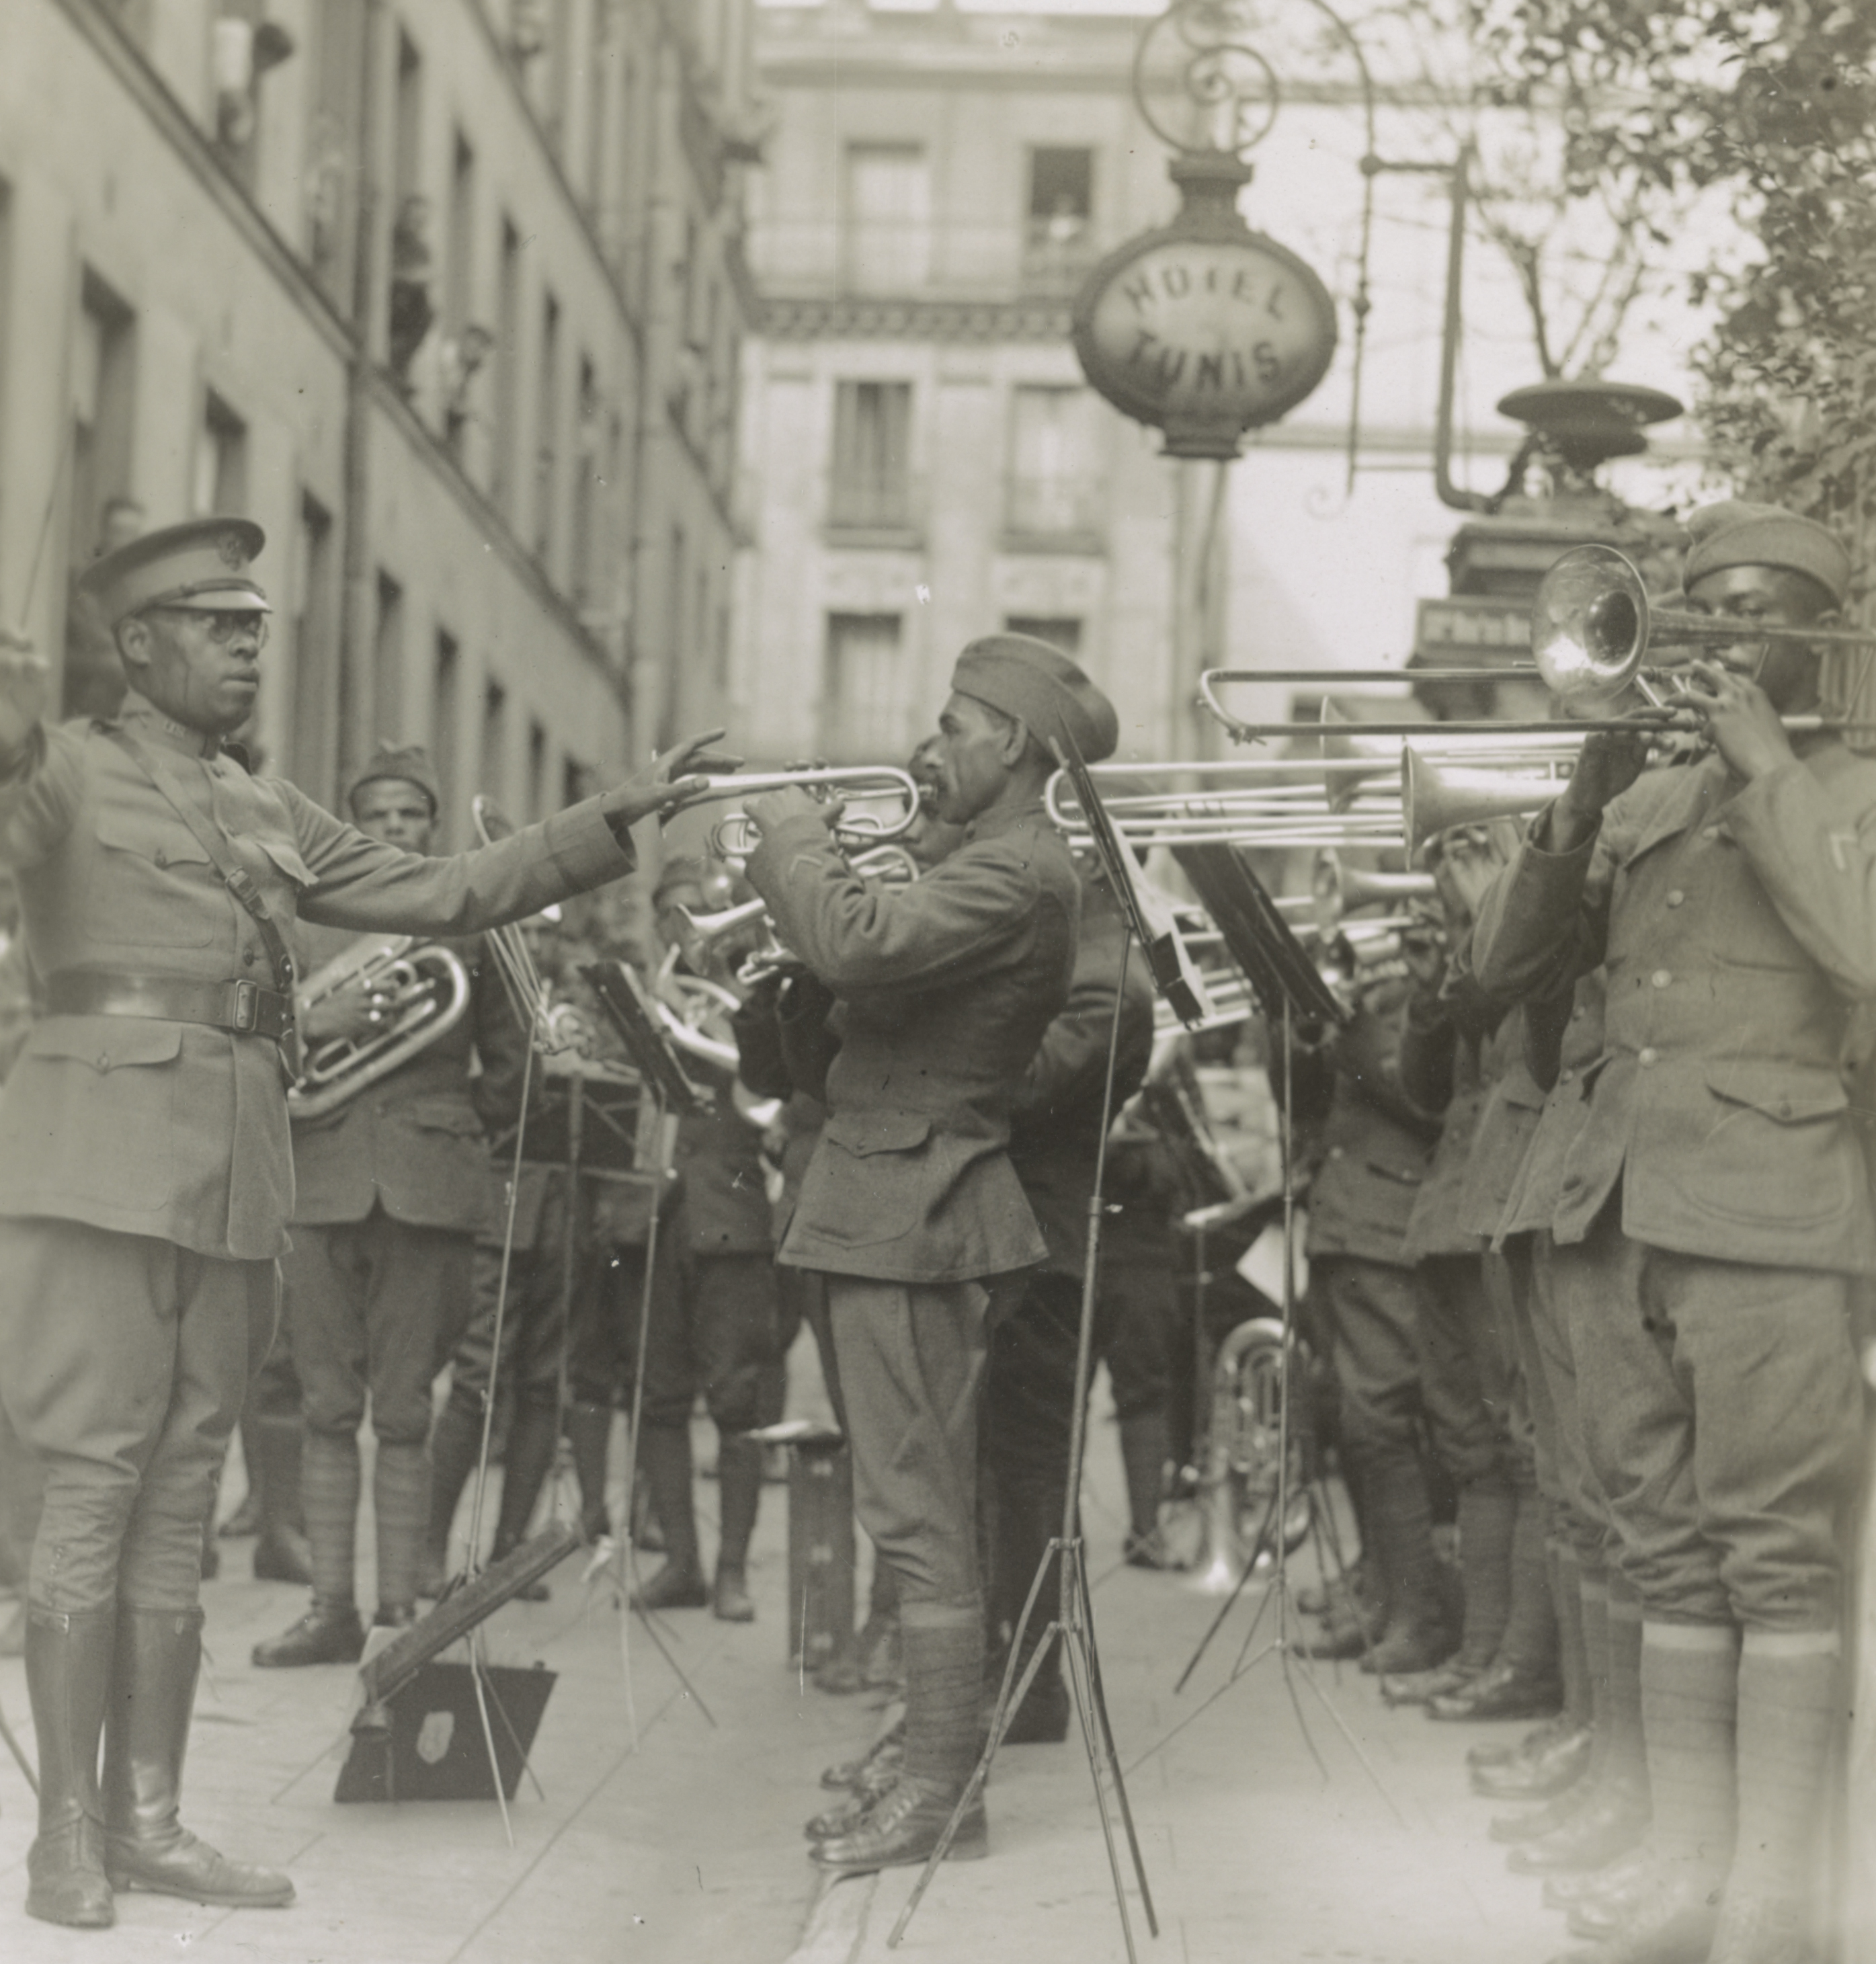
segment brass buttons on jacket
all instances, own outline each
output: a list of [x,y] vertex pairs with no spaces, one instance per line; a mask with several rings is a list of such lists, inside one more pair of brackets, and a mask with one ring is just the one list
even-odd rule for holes
[[1659,969],[1653,973],[1650,979],[1651,986],[1658,990],[1669,987],[1672,979],[1670,972],[1664,969]]
[[1638,1064],[1644,1067],[1651,1067],[1658,1059],[1658,1052],[1652,1047],[1643,1048],[1638,1054],[1637,1059]]
[[1686,895],[1682,889],[1672,889],[1666,895],[1666,904],[1669,909],[1677,908],[1684,904]]

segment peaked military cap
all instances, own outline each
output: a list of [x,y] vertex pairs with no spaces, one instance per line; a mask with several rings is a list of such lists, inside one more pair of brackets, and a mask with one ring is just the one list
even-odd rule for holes
[[107,624],[113,627],[127,616],[153,608],[181,608],[195,611],[271,612],[271,606],[249,569],[265,547],[265,536],[260,525],[243,518],[218,516],[187,521],[146,533],[93,562],[80,576],[79,589],[97,602]]

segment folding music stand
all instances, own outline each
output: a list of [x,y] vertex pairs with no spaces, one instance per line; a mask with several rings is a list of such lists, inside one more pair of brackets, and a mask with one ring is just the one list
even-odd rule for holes
[[[1226,948],[1249,980],[1272,1030],[1281,1032],[1284,1086],[1281,1131],[1284,1241],[1278,1381],[1278,1478],[1255,1545],[1273,1552],[1270,1585],[1227,1682],[1174,1731],[1195,1719],[1240,1676],[1273,1653],[1278,1657],[1306,1743],[1320,1766],[1290,1677],[1291,1661],[1390,1806],[1394,1804],[1361,1745],[1317,1682],[1307,1651],[1292,1635],[1294,1609],[1288,1581],[1292,1371],[1294,1354],[1297,1186],[1293,1122],[1293,1061],[1297,1021],[1342,1025],[1350,1016],[1318,972],[1239,848],[1220,842],[1175,846],[1173,853],[1224,937]],[[1182,1688],[1251,1576],[1255,1564],[1247,1563],[1243,1575],[1223,1603],[1175,1689]],[[1244,1659],[1272,1600],[1278,1604],[1277,1633],[1256,1655]],[[1326,1516],[1326,1510],[1312,1507],[1312,1519]]]
[[[1169,907],[1148,890],[1132,851],[1115,832],[1085,763],[1071,740],[1054,746],[1057,761],[1071,777],[1099,861],[1126,926],[1108,1049],[1094,1186],[1089,1200],[1087,1247],[1080,1310],[1063,1523],[1043,1555],[1017,1622],[985,1750],[887,1941],[896,1949],[967,1812],[980,1794],[1012,1715],[1060,1639],[1086,1748],[1127,1953],[1137,1963],[1114,1829],[1114,1813],[1124,1834],[1148,1929],[1156,1937],[1159,1927],[1105,1699],[1078,1504],[1086,1443],[1093,1315],[1098,1293],[1107,1139],[1113,1118],[1114,1083],[1127,960],[1134,942],[1146,953],[1156,987],[1188,1025],[1202,1022],[1211,1012],[1211,1003]],[[1036,1611],[1050,1562],[1060,1557],[1060,1582],[1056,1609],[1018,1678],[1024,1636]]]
[[[583,964],[579,972],[593,992],[609,1023],[624,1042],[655,1104],[652,1162],[646,1173],[651,1182],[624,1496],[626,1619],[621,1626],[623,1650],[632,1613],[638,1614],[652,1640],[713,1728],[715,1718],[681,1669],[633,1590],[636,1550],[631,1534],[648,1333],[656,1274],[663,1192],[669,1171],[672,1139],[671,1117],[694,1114],[701,1108],[701,1097],[663,1031],[643,983],[629,964],[614,959]],[[627,1696],[634,1751],[640,1738],[627,1654],[625,1658]]]

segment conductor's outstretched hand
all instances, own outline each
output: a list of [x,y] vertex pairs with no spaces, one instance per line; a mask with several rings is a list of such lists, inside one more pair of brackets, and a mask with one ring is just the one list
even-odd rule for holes
[[621,818],[629,826],[655,814],[662,820],[710,794],[710,787],[700,772],[728,773],[741,768],[742,757],[716,752],[710,748],[726,733],[720,728],[691,735],[653,759],[649,765],[606,795],[603,807],[609,817]]

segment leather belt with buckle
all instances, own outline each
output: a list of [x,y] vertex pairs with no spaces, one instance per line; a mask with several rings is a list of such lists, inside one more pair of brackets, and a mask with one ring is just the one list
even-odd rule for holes
[[45,984],[46,1009],[51,1014],[131,1016],[205,1025],[280,1042],[293,1029],[293,1010],[291,996],[252,981],[197,982],[169,977],[72,969],[58,971]]

